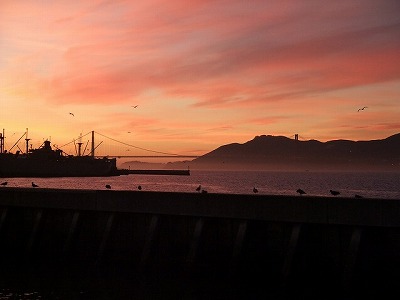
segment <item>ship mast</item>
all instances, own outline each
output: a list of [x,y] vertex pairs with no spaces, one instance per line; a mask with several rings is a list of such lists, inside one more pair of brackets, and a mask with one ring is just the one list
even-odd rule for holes
[[4,151],[4,128],[2,133],[0,133],[0,153],[3,153]]
[[78,143],[78,156],[81,156],[81,148],[83,143],[82,142],[82,132],[79,137],[78,141],[77,145]]
[[26,139],[25,137],[26,145],[26,156],[28,154],[29,142],[30,139],[28,137],[28,128],[26,128]]
[[94,135],[94,131],[92,131],[92,135],[91,150],[91,155],[94,159],[95,153],[95,148]]

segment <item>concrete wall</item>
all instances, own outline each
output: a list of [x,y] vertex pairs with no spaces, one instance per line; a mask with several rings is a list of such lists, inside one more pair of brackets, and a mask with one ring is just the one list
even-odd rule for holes
[[75,286],[84,283],[86,287],[96,283],[96,291],[101,286],[118,287],[118,291],[129,290],[130,295],[140,290],[139,296],[171,295],[191,299],[190,294],[197,299],[231,295],[245,299],[266,298],[279,299],[296,295],[309,299],[324,293],[325,298],[381,296],[385,293],[397,293],[400,265],[400,200],[276,196],[115,191],[111,190],[97,191],[7,188],[0,188],[0,282],[14,283],[23,274],[27,274],[26,281],[40,283],[58,279],[73,281]]

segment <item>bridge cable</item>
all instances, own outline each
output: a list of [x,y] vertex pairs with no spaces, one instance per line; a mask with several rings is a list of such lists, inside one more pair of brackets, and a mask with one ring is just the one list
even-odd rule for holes
[[111,138],[100,133],[96,132],[96,134],[97,134],[104,137],[121,144],[138,149],[150,152],[161,154],[167,155],[180,156],[179,154],[163,152],[159,151],[152,150],[135,146],[121,141],[119,141],[115,139]]
[[[71,144],[75,142],[77,139],[73,139],[72,141],[65,144],[61,146],[59,146],[56,148],[61,148]],[[78,137],[78,139],[86,136],[92,133],[90,132],[89,132],[84,135]]]

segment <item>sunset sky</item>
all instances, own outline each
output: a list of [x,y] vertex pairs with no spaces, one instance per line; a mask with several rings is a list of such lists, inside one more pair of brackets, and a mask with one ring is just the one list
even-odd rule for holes
[[[292,136],[297,132],[302,139],[316,139],[322,141],[337,139],[364,140],[385,138],[400,131],[400,1],[396,0],[326,0],[304,1],[292,0],[230,1],[90,0],[0,0],[0,130],[5,128],[6,148],[12,145],[27,128],[34,148],[48,138],[53,144],[62,145],[92,130],[134,146],[170,153],[202,155],[224,144],[235,142],[243,143],[261,134]],[[124,155],[128,149],[123,144],[118,149]],[[130,154],[144,153],[133,149]]]

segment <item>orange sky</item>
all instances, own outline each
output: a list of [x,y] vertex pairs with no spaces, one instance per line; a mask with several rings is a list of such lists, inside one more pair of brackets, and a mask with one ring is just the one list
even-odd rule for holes
[[[6,130],[6,147],[15,142],[27,127],[34,147],[50,137],[54,144],[62,145],[92,130],[136,146],[163,152],[202,155],[224,144],[247,141],[260,134],[292,136],[297,133],[303,138],[323,141],[335,139],[363,140],[384,138],[400,131],[400,2],[381,0],[299,1],[295,0],[257,1],[190,1],[56,0],[0,0],[0,127]],[[361,112],[356,111],[363,106],[369,107]]]

